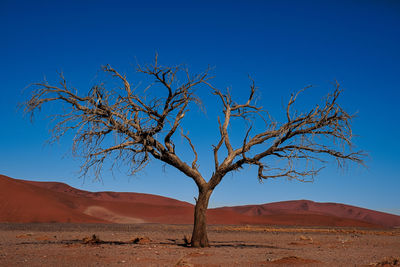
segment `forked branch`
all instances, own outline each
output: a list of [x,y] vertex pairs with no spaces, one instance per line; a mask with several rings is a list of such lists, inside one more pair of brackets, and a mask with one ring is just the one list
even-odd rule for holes
[[[347,113],[337,102],[342,90],[336,81],[334,92],[327,96],[322,106],[318,105],[306,113],[292,112],[298,96],[311,86],[306,87],[291,96],[286,107],[287,122],[280,124],[275,123],[270,117],[263,117],[261,108],[252,103],[255,89],[254,82],[250,88],[250,98],[245,104],[232,104],[229,92],[224,94],[218,90],[214,89],[215,94],[219,96],[222,101],[224,117],[224,124],[220,126],[221,138],[218,145],[214,147],[215,173],[222,174],[213,176],[209,183],[212,188],[219,184],[225,174],[231,171],[237,170],[245,165],[254,165],[258,167],[258,176],[259,180],[284,177],[301,181],[312,181],[313,177],[320,172],[329,158],[335,158],[341,168],[346,162],[351,161],[362,165],[365,154],[361,151],[352,151],[352,141],[351,120],[354,116]],[[231,146],[228,129],[233,110],[239,110],[234,115],[245,120],[249,120],[248,114],[257,113],[257,117],[251,117],[250,121],[254,123],[256,118],[262,117],[263,121],[270,121],[266,125],[266,129],[259,131],[250,126],[247,130],[242,144],[235,149]],[[217,159],[222,140],[224,140],[227,150],[227,155],[220,165]],[[265,163],[266,159],[275,162],[273,168]],[[259,151],[251,156],[245,153],[249,151]]]
[[[207,72],[191,76],[184,66],[167,67],[159,65],[157,54],[153,65],[138,66],[137,71],[153,79],[156,85],[152,84],[147,87],[145,93],[133,88],[127,78],[109,65],[104,66],[102,70],[118,81],[122,83],[121,89],[107,90],[102,82],[94,86],[85,94],[69,86],[61,73],[59,85],[51,85],[45,81],[33,85],[34,89],[30,98],[24,105],[24,111],[32,116],[36,110],[40,110],[44,104],[55,102],[65,107],[69,112],[65,113],[61,112],[53,115],[53,119],[56,123],[53,129],[53,141],[58,139],[70,131],[74,132],[73,152],[85,158],[82,170],[84,174],[94,168],[96,176],[98,176],[105,160],[109,158],[127,163],[133,173],[145,166],[151,158],[159,159],[179,169],[200,184],[206,183],[197,170],[197,153],[188,135],[183,135],[188,142],[195,156],[191,166],[187,164],[176,154],[173,137],[177,129],[182,127],[181,123],[189,109],[190,105],[201,103],[194,90],[202,84],[208,84],[208,80],[212,78]],[[164,90],[164,96],[158,92],[152,93],[152,88]]]

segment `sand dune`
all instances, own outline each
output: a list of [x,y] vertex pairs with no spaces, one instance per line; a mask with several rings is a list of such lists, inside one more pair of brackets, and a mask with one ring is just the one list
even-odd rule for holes
[[191,207],[193,205],[187,202],[180,201],[170,198],[155,195],[140,193],[111,192],[90,192],[74,188],[68,185],[63,183],[53,182],[44,182],[28,181],[24,181],[24,182],[40,187],[48,189],[52,191],[64,193],[74,196],[89,198],[91,199],[105,201],[131,202],[136,203],[144,203],[156,205],[167,205],[187,207]]
[[297,217],[302,217],[307,218],[304,216],[312,214],[318,217],[317,221],[325,221],[324,216],[332,216],[343,220],[337,220],[337,226],[347,226],[348,223],[353,224],[349,221],[343,219],[361,221],[365,223],[378,225],[386,227],[393,227],[400,226],[400,216],[358,207],[336,203],[320,203],[307,200],[297,200],[295,201],[287,201],[257,205],[250,205],[234,207],[228,207],[220,208],[220,210],[233,210],[243,215],[261,217],[278,218],[288,214]]
[[74,198],[49,190],[31,185],[20,180],[13,179],[0,175],[0,221],[3,222],[64,222],[107,222],[104,220],[99,218],[95,218],[82,213],[80,210],[80,206],[85,204],[85,199]]
[[99,206],[88,206],[83,212],[83,213],[93,217],[102,219],[110,222],[117,223],[129,224],[138,223],[145,223],[145,221],[141,219],[127,216],[125,216],[118,214],[103,207]]
[[[38,182],[19,180],[0,175],[0,222],[72,222],[105,223],[158,223],[189,224],[193,223],[193,204],[165,197],[147,194],[135,193],[103,192],[90,192],[77,189],[62,183],[52,182]],[[270,203],[268,204],[218,208],[208,210],[208,223],[213,224],[261,224],[284,225],[327,226],[387,227],[393,227],[400,226],[400,216],[375,211],[347,205],[334,203],[321,203],[305,200]]]

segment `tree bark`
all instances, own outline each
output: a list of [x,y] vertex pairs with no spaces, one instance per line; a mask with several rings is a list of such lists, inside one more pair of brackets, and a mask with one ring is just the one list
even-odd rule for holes
[[209,199],[211,195],[212,191],[211,189],[199,189],[199,194],[198,198],[196,202],[194,216],[194,225],[191,242],[191,247],[209,247],[209,244],[207,232],[207,227],[206,212],[208,207]]

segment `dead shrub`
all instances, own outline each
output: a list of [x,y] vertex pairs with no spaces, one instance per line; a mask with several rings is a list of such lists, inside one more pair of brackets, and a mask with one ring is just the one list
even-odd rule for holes
[[191,247],[191,236],[184,235],[183,239],[184,245],[189,247],[190,245]]
[[387,267],[396,266],[400,266],[400,257],[388,257],[390,258],[385,258],[381,261],[376,263],[369,264],[372,266],[383,266]]
[[102,241],[94,234],[90,237],[84,237],[82,240],[83,244],[86,244],[93,245],[102,243]]

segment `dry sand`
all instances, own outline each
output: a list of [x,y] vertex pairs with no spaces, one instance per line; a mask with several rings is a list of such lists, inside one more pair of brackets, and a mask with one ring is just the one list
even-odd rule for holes
[[[130,223],[192,224],[194,208],[192,204],[156,195],[136,193],[102,192],[89,192],[73,188],[65,184],[54,182],[37,182],[20,180],[0,175],[0,222],[31,223]],[[295,225],[343,227],[393,227],[400,226],[400,216],[337,203],[321,203],[305,200],[297,200],[265,204],[207,209],[207,219],[210,224],[224,224]]]
[[[310,227],[306,228],[259,226],[209,226],[210,248],[196,249],[183,246],[183,237],[191,232],[192,225],[138,224],[123,225],[112,224],[16,224],[2,223],[0,227],[0,266],[191,266],[332,266],[366,266],[389,260],[394,264],[400,257],[400,229],[390,230],[343,228],[326,228]],[[99,242],[90,243],[93,233],[99,238]],[[131,242],[138,237],[148,237],[138,243]],[[82,240],[86,237],[90,240],[85,245]]]

